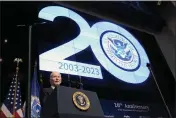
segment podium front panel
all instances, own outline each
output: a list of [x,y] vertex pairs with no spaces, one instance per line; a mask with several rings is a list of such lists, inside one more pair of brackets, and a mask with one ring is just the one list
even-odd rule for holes
[[[75,116],[75,118],[103,118],[104,116],[99,100],[97,94],[95,92],[89,91],[73,88],[61,86],[54,91],[55,92],[57,93],[57,98],[58,112],[60,115],[61,116],[70,116],[70,115],[74,118],[73,116]],[[81,92],[85,94],[88,98],[90,102],[90,108],[88,110],[84,111],[81,110],[77,108],[73,102],[73,94],[76,92]]]

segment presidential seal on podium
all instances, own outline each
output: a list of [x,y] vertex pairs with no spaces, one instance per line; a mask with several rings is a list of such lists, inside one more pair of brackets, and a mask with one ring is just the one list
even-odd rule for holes
[[90,102],[88,98],[84,93],[80,92],[75,92],[73,95],[73,102],[75,106],[79,109],[84,111],[89,109],[90,107]]

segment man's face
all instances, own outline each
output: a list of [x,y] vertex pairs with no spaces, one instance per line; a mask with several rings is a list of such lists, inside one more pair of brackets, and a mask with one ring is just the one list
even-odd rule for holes
[[52,72],[50,78],[50,84],[53,86],[57,86],[61,84],[62,80],[60,73],[56,72]]

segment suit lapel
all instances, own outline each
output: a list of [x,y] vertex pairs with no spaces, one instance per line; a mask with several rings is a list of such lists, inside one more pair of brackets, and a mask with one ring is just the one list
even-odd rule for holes
[[48,90],[49,96],[53,91],[54,89],[51,88],[51,86]]

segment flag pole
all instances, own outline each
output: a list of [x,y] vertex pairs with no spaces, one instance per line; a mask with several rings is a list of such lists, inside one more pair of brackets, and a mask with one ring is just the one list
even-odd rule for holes
[[31,117],[31,45],[32,41],[31,43],[32,29],[32,25],[29,25],[28,30],[29,30],[28,39],[28,72],[27,87],[27,97],[26,102],[27,100],[27,105],[26,109],[27,111],[26,117],[29,118]]
[[[1,70],[2,60],[3,62],[1,55],[2,57],[1,52],[1,47],[2,47],[1,43],[2,37],[0,40],[0,86],[1,84],[2,79],[1,81],[2,76],[1,74]],[[2,104],[1,103],[1,96],[0,98],[0,107]],[[0,96],[2,95],[0,91]],[[0,35],[1,37],[1,33]],[[1,112],[1,111],[0,110],[0,112]]]
[[[35,61],[35,65],[34,65],[34,74],[38,74],[36,73],[37,71],[36,71],[37,70],[37,61]],[[34,91],[36,91],[36,86],[34,86]],[[36,92],[35,92],[35,96],[36,96]],[[35,78],[36,80],[37,78]],[[34,75],[33,75],[34,76]],[[34,78],[33,78],[34,79]],[[35,82],[36,82],[36,81]],[[35,83],[36,84],[36,83]]]
[[15,92],[14,90],[15,94],[14,92],[14,98],[13,111],[13,118],[15,116],[15,112],[16,98],[16,93],[18,82],[18,77],[19,67],[19,63],[22,62],[22,59],[18,58],[15,58],[14,61],[15,62],[17,63],[15,77],[15,83],[16,81],[15,86]]

